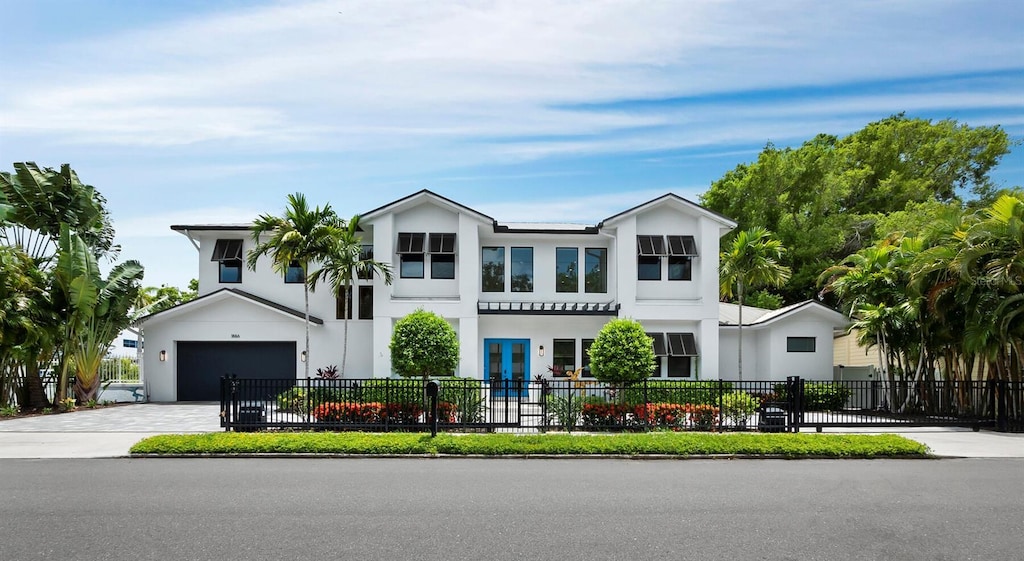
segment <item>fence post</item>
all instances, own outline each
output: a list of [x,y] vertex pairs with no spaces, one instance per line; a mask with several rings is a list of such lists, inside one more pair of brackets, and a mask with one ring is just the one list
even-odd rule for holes
[[718,400],[717,398],[718,412],[718,431],[721,432],[723,423],[723,382],[720,378],[716,382]]
[[997,381],[997,390],[998,394],[996,410],[996,427],[999,432],[1008,432],[1008,383],[1006,379]]

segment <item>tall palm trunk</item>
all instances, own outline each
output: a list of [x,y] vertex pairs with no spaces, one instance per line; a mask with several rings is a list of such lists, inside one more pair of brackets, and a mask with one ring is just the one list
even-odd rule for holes
[[351,298],[351,292],[352,288],[350,284],[346,281],[343,298],[343,350],[340,373],[341,378],[345,378],[345,367],[347,356],[348,333],[349,321],[349,305]]
[[[305,350],[304,373],[304,378],[309,379],[310,349],[310,342],[309,327],[310,323],[309,304],[309,291],[308,284],[304,284],[305,326]],[[303,274],[305,274],[305,270],[304,268]]]

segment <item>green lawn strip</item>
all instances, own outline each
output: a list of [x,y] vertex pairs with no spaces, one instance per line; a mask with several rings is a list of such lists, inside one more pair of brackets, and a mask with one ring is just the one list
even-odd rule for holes
[[434,438],[422,433],[358,433],[354,432],[270,433],[223,433],[161,435],[148,438],[131,447],[131,454],[180,455],[224,454],[349,454],[416,455],[429,454],[494,456],[513,455],[660,455],[682,456],[703,455],[770,455],[790,457],[866,457],[927,456],[927,450],[924,445],[896,435],[784,434],[737,433],[733,434],[698,433],[665,433],[590,435],[549,434],[539,435],[489,434],[441,434]]

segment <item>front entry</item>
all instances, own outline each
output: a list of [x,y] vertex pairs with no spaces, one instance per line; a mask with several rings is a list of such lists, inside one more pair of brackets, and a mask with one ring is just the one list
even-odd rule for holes
[[[484,339],[485,351],[485,367],[491,387],[492,395],[497,397],[520,396],[525,396],[529,380],[527,374],[529,370],[529,353],[530,343],[528,339]],[[502,382],[523,382],[507,389]]]

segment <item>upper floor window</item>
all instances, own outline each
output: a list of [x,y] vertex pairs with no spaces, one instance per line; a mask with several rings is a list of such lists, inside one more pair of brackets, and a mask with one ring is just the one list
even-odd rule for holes
[[689,281],[692,277],[692,258],[683,256],[668,256],[668,280],[674,280]]
[[[373,244],[362,244],[360,247],[360,253],[359,260],[363,262],[373,261]],[[359,279],[366,280],[372,279],[373,275],[372,269],[368,267],[357,269],[357,276]]]
[[578,248],[558,247],[556,251],[556,292],[573,293],[578,292]]
[[637,235],[637,242],[638,255],[637,266],[638,280],[661,280],[661,270],[662,256],[666,255],[665,240],[663,236],[648,235]]
[[585,293],[605,293],[608,291],[607,284],[607,248],[585,248]]
[[534,248],[530,247],[512,247],[511,252],[511,292],[533,292],[533,258]]
[[396,253],[400,256],[400,278],[424,278],[424,269],[425,233],[412,233],[402,232],[398,234],[398,245]]
[[215,244],[211,260],[219,262],[219,283],[240,283],[242,279],[242,252],[243,240],[239,239],[218,239]]
[[303,283],[305,279],[303,267],[301,265],[298,261],[293,260],[289,264],[285,272],[285,283]]
[[787,337],[787,352],[806,352],[811,353],[816,352],[816,337]]
[[431,264],[431,278],[436,279],[455,279],[455,263],[456,233],[431,233],[429,236],[429,249]]
[[482,292],[504,292],[505,247],[483,247],[481,257],[482,287]]

